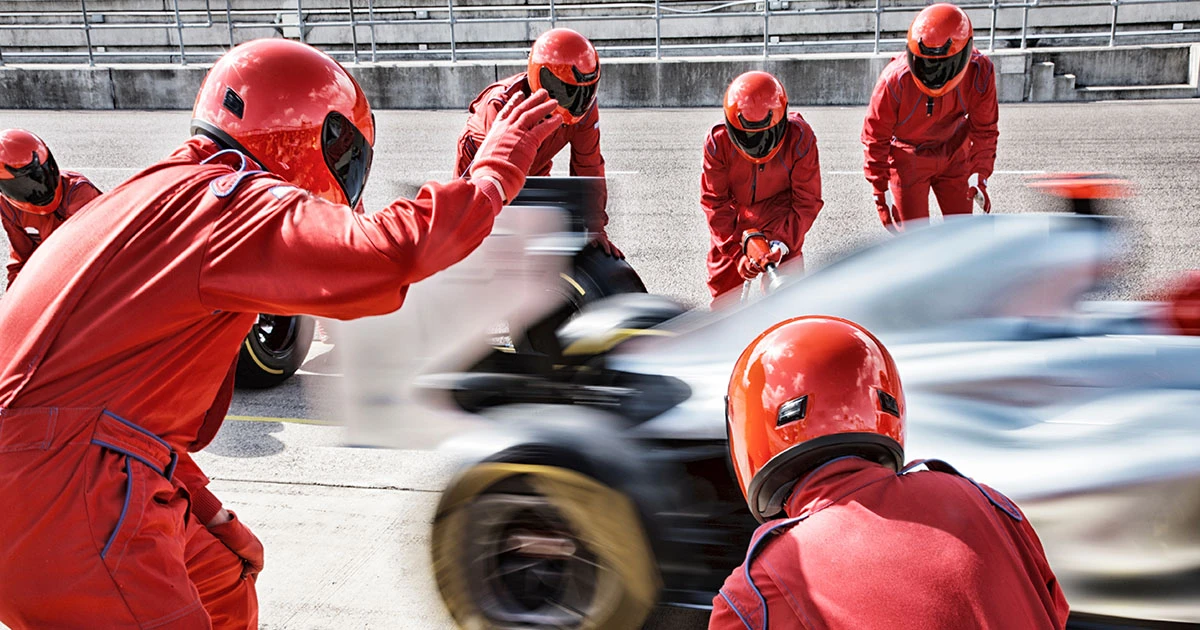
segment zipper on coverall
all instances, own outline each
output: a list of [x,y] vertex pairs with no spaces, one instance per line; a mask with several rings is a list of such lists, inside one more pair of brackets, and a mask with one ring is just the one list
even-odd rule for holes
[[756,202],[756,196],[757,176],[759,172],[763,169],[765,165],[759,163],[753,172],[752,183],[752,193],[751,206]]

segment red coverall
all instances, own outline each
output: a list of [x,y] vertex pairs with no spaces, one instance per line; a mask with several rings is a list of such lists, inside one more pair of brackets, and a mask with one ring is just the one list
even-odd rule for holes
[[7,267],[7,282],[10,287],[25,263],[39,245],[66,220],[102,193],[84,175],[69,171],[62,171],[60,184],[63,188],[62,201],[52,214],[40,215],[24,212],[15,207],[4,197],[0,194],[0,219],[11,247],[11,255]]
[[[601,177],[599,213],[588,227],[593,232],[602,232],[609,222],[606,210],[607,189],[603,179],[605,175],[605,163],[600,150],[600,136],[598,106],[593,106],[577,123],[563,126],[547,138],[537,152],[528,175],[533,176],[548,176],[551,171],[553,158],[567,145],[571,145],[570,176]],[[459,139],[454,172],[456,176],[466,173],[487,133],[503,106],[517,93],[531,94],[525,73],[520,73],[488,86],[469,106],[469,116],[466,127]]]
[[754,228],[761,230],[769,240],[783,242],[790,251],[784,262],[794,259],[802,262],[802,248],[805,236],[823,206],[817,139],[811,127],[797,112],[789,114],[789,127],[781,149],[771,161],[760,165],[753,164],[737,152],[723,124],[714,126],[706,138],[701,181],[701,205],[706,215],[711,235],[711,246],[707,260],[709,289],[713,297],[742,285],[743,280],[737,270],[737,261],[742,256],[741,237],[744,230]]
[[343,319],[391,312],[401,305],[408,286],[466,257],[487,235],[502,204],[499,190],[487,179],[426,185],[415,201],[401,200],[375,215],[363,216],[294,188],[268,173],[237,170],[241,159],[196,136],[168,158],[138,174],[68,221],[42,254],[31,259],[9,299],[0,301],[0,505],[8,506],[0,523],[0,620],[16,629],[77,626],[167,628],[247,627],[251,610],[225,619],[221,615],[252,595],[236,561],[188,510],[189,487],[206,482],[186,453],[210,440],[223,414],[232,363],[256,313],[306,314]]
[[[967,181],[971,174],[978,173],[983,180],[991,176],[995,159],[998,136],[998,106],[993,63],[986,57],[974,50],[965,75],[954,91],[933,99],[932,114],[928,108],[930,98],[919,90],[903,57],[894,58],[882,73],[875,87],[864,123],[861,140],[865,146],[865,175],[877,193],[885,191],[889,184],[894,198],[896,221],[928,218],[930,187],[936,196],[943,215],[972,213],[972,202]],[[889,218],[881,217],[886,226]]]
[[863,458],[838,458],[812,472],[796,486],[784,507],[789,518],[767,522],[755,532],[746,563],[734,570],[715,599],[709,628],[721,630],[783,630],[807,628],[910,628],[958,630],[964,628],[1064,628],[1069,610],[1067,602],[1044,556],[1040,541],[1017,507],[1000,493],[957,474],[931,470],[954,470],[940,461],[926,462],[931,471],[900,474]]

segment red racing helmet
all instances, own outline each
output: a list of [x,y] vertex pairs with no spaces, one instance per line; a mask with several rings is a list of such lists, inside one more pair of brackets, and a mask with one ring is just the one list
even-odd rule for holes
[[905,429],[905,401],[896,366],[889,352],[872,334],[854,322],[829,316],[803,316],[776,324],[757,337],[740,356],[732,371],[726,404],[728,440],[732,466],[751,511],[760,522],[779,515],[795,481],[824,462],[846,455],[861,456],[898,470],[902,464]]
[[527,77],[531,90],[546,89],[550,97],[556,100],[560,106],[555,110],[562,116],[564,124],[573,124],[579,121],[595,104],[600,71],[599,57],[592,43],[576,31],[565,28],[555,28],[544,33],[536,39],[530,52]]
[[21,129],[0,130],[0,194],[19,210],[33,214],[46,215],[54,213],[62,201],[63,191],[59,169],[49,149],[41,139],[32,133]]
[[770,161],[780,150],[787,131],[787,111],[788,101],[785,89],[779,80],[767,72],[751,71],[736,77],[727,89],[724,100],[725,125],[736,150],[751,163],[760,164]]
[[961,81],[967,69],[973,49],[973,28],[967,14],[954,4],[938,3],[927,7],[918,14],[908,31],[906,52],[907,62],[918,88],[930,97],[938,97],[954,89]]
[[193,112],[192,132],[207,135],[229,148],[245,152],[266,169],[294,185],[333,202],[354,207],[361,197],[372,163],[375,129],[373,113],[358,83],[338,62],[312,46],[284,39],[258,39],[237,46],[218,59],[206,77],[197,96]]

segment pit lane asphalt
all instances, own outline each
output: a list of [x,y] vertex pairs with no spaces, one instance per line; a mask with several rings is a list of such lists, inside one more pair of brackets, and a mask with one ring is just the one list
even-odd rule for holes
[[[316,344],[304,371],[282,387],[264,392],[238,392],[230,418],[216,440],[198,459],[213,480],[213,489],[257,531],[267,547],[267,567],[259,581],[263,628],[450,628],[428,571],[427,532],[438,493],[453,470],[453,462],[429,450],[350,449],[342,446],[341,429],[311,424],[336,422],[337,367],[323,344]],[[1102,297],[1129,299],[1144,295],[1181,270],[1200,267],[1200,138],[1195,131],[1200,100],[1050,105],[1003,105],[999,156],[990,186],[996,212],[1024,212],[1052,208],[1048,201],[1023,187],[1029,172],[1106,171],[1129,178],[1137,195],[1123,204],[1123,212],[1135,219],[1129,269]],[[704,260],[708,234],[698,203],[701,146],[707,130],[721,119],[719,109],[603,110],[603,146],[609,172],[611,235],[652,290],[695,305],[706,304]],[[47,140],[62,168],[82,172],[106,190],[173,150],[186,136],[188,112],[72,112],[0,111],[0,128],[24,126]],[[874,214],[869,188],[861,174],[861,107],[801,108],[817,134],[822,161],[825,206],[803,249],[811,270],[885,235]],[[455,140],[466,116],[460,112],[381,111],[375,160],[365,198],[368,209],[381,208],[394,197],[413,195],[424,180],[450,178]],[[649,626],[659,628],[704,627],[704,613],[659,610]],[[564,158],[555,170],[566,171]]]

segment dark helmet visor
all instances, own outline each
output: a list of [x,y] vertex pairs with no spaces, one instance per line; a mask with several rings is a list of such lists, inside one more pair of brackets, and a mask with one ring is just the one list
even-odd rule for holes
[[325,118],[322,134],[322,146],[325,162],[345,194],[350,207],[355,207],[361,198],[369,173],[373,157],[373,149],[363,134],[349,120],[339,113],[331,112]]
[[944,86],[966,68],[971,56],[972,42],[968,41],[967,45],[958,53],[949,57],[931,58],[914,55],[910,49],[906,51],[908,64],[916,80],[931,90],[935,90]]
[[5,163],[4,168],[10,179],[0,178],[0,194],[15,201],[41,207],[51,204],[54,200],[60,177],[59,170],[51,154],[43,165],[35,152],[30,163],[17,169]]
[[559,105],[568,111],[572,116],[579,117],[586,113],[592,106],[595,101],[598,82],[587,85],[579,85],[567,83],[558,78],[548,68],[542,67],[539,76],[542,87],[547,90],[549,96],[557,101]]
[[749,156],[756,159],[764,158],[782,142],[786,134],[787,126],[787,119],[783,118],[773,126],[761,131],[745,131],[738,129],[726,121],[726,128],[736,146]]

